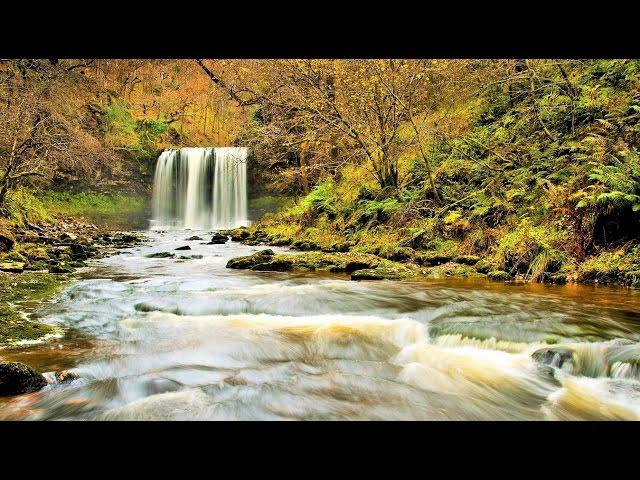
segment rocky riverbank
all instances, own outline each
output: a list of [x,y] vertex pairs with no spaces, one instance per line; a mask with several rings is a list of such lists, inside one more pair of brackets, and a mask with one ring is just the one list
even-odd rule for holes
[[113,231],[78,221],[70,217],[59,217],[55,222],[38,224],[27,223],[22,227],[10,226],[6,224],[0,225],[0,290],[0,346],[38,341],[49,336],[60,335],[55,327],[30,319],[30,310],[38,302],[50,297],[73,278],[73,274],[77,269],[85,266],[88,259],[107,256],[122,248],[131,247],[144,241],[144,235],[137,233]]
[[[308,239],[287,236],[264,229],[258,225],[222,231],[234,241],[253,246],[286,246],[306,253],[294,261],[280,255],[273,256],[270,261],[247,267],[229,267],[240,268],[286,270],[308,270],[321,269],[330,270],[332,266],[326,267],[314,268],[314,264],[323,258],[322,262],[329,265],[338,257],[344,258],[340,262],[349,262],[351,257],[362,255],[377,258],[379,268],[374,272],[368,272],[369,268],[364,268],[351,272],[351,279],[398,279],[421,278],[433,279],[446,278],[466,278],[473,277],[505,282],[525,282],[529,280],[528,269],[513,268],[508,271],[504,270],[490,258],[477,255],[460,255],[407,247],[383,249],[377,248],[370,249],[348,240],[319,243]],[[640,257],[636,259],[635,253],[621,251],[607,252],[597,257],[591,258],[569,270],[562,269],[551,273],[545,273],[542,279],[545,283],[562,284],[568,283],[617,285],[639,288],[640,284]],[[314,251],[314,256],[305,255]]]
[[310,241],[298,240],[269,234],[261,229],[241,228],[222,231],[232,239],[248,245],[287,246],[294,250],[299,250],[303,252],[299,254],[275,254],[270,250],[263,250],[251,256],[234,258],[228,262],[227,268],[250,269],[256,271],[323,271],[348,273],[352,280],[402,280],[424,278],[432,279],[450,277],[474,277],[504,280],[510,277],[504,272],[492,270],[490,266],[478,256],[448,256],[426,252],[419,253],[409,249],[384,258],[373,253],[358,252],[347,242],[322,245]]

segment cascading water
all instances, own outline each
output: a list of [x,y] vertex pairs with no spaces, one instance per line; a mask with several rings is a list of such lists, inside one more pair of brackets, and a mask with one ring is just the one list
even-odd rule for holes
[[157,162],[154,181],[152,229],[182,228],[199,229],[217,229],[238,227],[247,224],[246,160],[248,151],[243,147],[183,148],[179,150],[169,150],[162,152]]

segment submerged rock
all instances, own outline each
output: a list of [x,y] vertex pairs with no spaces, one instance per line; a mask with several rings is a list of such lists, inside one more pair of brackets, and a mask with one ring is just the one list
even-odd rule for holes
[[553,347],[549,348],[545,348],[534,351],[532,357],[536,362],[566,370],[572,370],[574,361],[573,358],[573,352],[571,349],[562,347]]
[[176,255],[175,254],[168,252],[155,252],[157,253],[152,253],[145,256],[148,258],[172,258]]
[[204,256],[199,254],[196,254],[192,255],[182,255],[178,256],[178,259],[184,260],[197,259],[202,259],[203,257]]
[[16,395],[33,392],[39,390],[48,384],[45,377],[28,366],[18,362],[2,362],[0,365],[0,396]]
[[79,377],[76,373],[66,370],[61,370],[63,371],[59,371],[55,372],[55,377],[58,383],[68,383],[73,381],[79,378]]
[[202,240],[204,239],[196,235],[190,237],[184,240],[191,241]]

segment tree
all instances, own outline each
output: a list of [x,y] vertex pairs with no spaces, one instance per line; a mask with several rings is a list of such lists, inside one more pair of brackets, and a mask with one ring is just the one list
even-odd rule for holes
[[[25,61],[3,62],[0,79],[0,115],[3,119],[0,123],[0,210],[4,207],[5,200],[8,192],[29,178],[36,176],[44,176],[47,169],[51,169],[57,160],[68,153],[71,140],[68,128],[63,119],[55,115],[49,107],[47,100],[53,84],[58,78],[57,74],[62,67],[56,62],[51,62],[50,68],[37,61],[25,65]],[[29,78],[33,74],[36,78]]]

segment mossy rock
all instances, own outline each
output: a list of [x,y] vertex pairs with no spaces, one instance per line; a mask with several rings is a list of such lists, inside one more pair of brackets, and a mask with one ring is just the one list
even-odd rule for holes
[[250,269],[255,266],[259,264],[269,263],[269,257],[273,256],[274,254],[273,250],[269,249],[265,249],[257,252],[252,255],[246,256],[236,257],[229,260],[226,265],[226,268],[237,269]]
[[0,396],[5,396],[16,395],[38,391],[48,384],[43,375],[37,372],[27,365],[17,362],[2,362],[0,365]]
[[25,263],[21,262],[2,262],[4,263],[0,263],[0,271],[2,271],[12,273],[19,273],[23,271],[25,267]]
[[494,268],[492,264],[486,260],[479,260],[474,266],[475,270],[479,273],[483,274],[487,274],[488,273]]
[[378,268],[366,269],[361,269],[354,271],[351,275],[351,280],[398,280],[404,278],[404,275],[397,270],[392,268],[384,267],[376,267]]
[[479,262],[481,258],[479,256],[471,255],[461,255],[454,258],[453,262],[460,264],[472,266],[478,263]]
[[505,281],[510,279],[510,275],[506,271],[502,271],[498,270],[496,271],[492,271],[488,272],[487,277],[492,280],[501,281]]
[[27,263],[28,259],[22,254],[17,251],[14,250],[10,252],[5,256],[5,260],[10,260],[8,261],[16,262]]
[[50,273],[61,274],[72,273],[74,269],[69,265],[63,262],[59,264],[54,264],[50,265],[48,269]]
[[281,259],[275,259],[265,262],[256,264],[250,269],[256,271],[276,271],[281,272],[288,271],[292,270],[293,266],[293,262],[291,260]]

